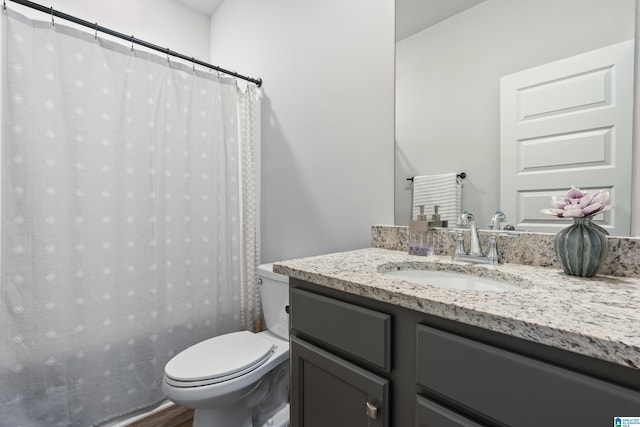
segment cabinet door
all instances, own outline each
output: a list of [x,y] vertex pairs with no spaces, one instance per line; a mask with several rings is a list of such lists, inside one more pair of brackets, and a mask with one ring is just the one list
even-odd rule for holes
[[291,388],[291,422],[293,427],[385,427],[389,426],[388,417],[389,386],[388,381],[321,349],[295,337],[291,337]]
[[437,404],[436,403],[421,396],[416,396],[416,427],[482,427],[481,425]]

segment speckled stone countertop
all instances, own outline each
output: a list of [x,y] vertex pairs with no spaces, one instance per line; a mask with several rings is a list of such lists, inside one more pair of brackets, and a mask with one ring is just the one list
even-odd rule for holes
[[[369,248],[352,251],[278,262],[273,265],[275,272],[330,288],[419,311],[615,363],[640,370],[640,278],[605,276],[599,275],[594,278],[580,278],[565,275],[560,269],[516,264],[505,264],[497,266],[454,262],[447,256],[422,257],[410,255],[402,251],[377,248]],[[503,292],[455,290],[415,284],[386,276],[381,273],[399,268],[406,269],[433,269],[459,272],[506,281],[521,286],[520,290]]]

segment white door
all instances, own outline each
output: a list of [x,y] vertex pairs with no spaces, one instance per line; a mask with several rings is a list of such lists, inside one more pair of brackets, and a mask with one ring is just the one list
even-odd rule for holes
[[506,76],[501,78],[501,104],[500,203],[503,210],[521,231],[556,232],[572,220],[562,220],[540,213],[541,209],[548,208],[551,196],[564,194],[572,185],[589,192],[605,188],[610,190],[614,209],[593,218],[613,235],[629,235],[631,219],[632,126],[633,111],[633,40],[624,42]]

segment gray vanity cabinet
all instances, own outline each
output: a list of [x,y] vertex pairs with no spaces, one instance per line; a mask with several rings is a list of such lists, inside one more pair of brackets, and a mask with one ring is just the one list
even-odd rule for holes
[[295,427],[389,427],[389,380],[365,368],[370,367],[384,373],[390,369],[390,316],[385,314],[298,289],[291,289],[290,308],[292,332],[290,353],[292,378],[291,391],[291,425]]
[[[640,417],[640,370],[630,368],[401,307],[396,305],[338,291],[296,279],[291,279],[291,425],[295,427],[391,426],[400,427],[528,427],[577,425],[589,427],[613,425],[613,417]],[[375,415],[377,419],[367,418],[367,414]]]

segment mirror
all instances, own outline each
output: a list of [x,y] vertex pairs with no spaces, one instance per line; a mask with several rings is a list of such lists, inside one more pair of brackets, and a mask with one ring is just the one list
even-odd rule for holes
[[[395,224],[407,226],[411,213],[411,188],[406,178],[418,175],[465,172],[462,203],[464,209],[473,212],[480,227],[486,228],[493,213],[499,208],[500,123],[499,78],[503,76],[633,38],[635,33],[635,0],[512,0],[484,0],[427,28],[396,42],[396,85]],[[396,0],[397,7],[410,7],[410,0]],[[442,0],[422,0],[436,7]],[[443,0],[448,3],[461,4],[465,1]],[[399,11],[396,19],[403,19]],[[404,25],[398,21],[397,29]]]

